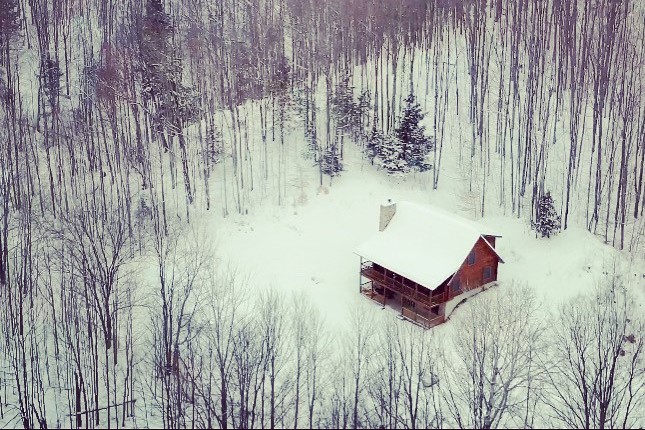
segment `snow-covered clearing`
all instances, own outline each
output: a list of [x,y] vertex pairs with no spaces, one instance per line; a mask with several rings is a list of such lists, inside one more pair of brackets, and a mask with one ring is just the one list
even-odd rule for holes
[[[354,248],[378,230],[379,205],[388,198],[432,204],[474,220],[475,214],[461,210],[458,179],[446,177],[439,190],[431,190],[430,178],[420,175],[404,178],[391,177],[374,169],[356,153],[341,176],[333,180],[332,186],[318,189],[314,184],[305,188],[306,202],[281,207],[273,204],[263,204],[248,215],[233,214],[226,218],[216,214],[205,215],[201,221],[212,235],[218,254],[249,275],[252,291],[271,288],[288,293],[303,292],[310,297],[326,317],[328,323],[338,329],[346,327],[349,315],[361,304],[371,302],[359,294],[359,257],[353,253]],[[525,283],[545,302],[545,309],[552,310],[577,294],[591,291],[595,284],[610,272],[615,264],[632,278],[631,286],[641,297],[645,287],[645,267],[642,258],[617,251],[582,228],[574,226],[549,239],[537,238],[525,220],[501,214],[483,217],[477,221],[503,234],[496,246],[505,261],[499,268],[499,289]],[[382,311],[375,303],[371,308],[376,312]],[[391,311],[393,319],[397,312]]]

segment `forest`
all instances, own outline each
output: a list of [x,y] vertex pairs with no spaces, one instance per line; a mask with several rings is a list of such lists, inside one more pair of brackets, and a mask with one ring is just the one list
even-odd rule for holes
[[[232,265],[192,225],[207,214],[245,217],[264,205],[288,206],[297,198],[305,170],[320,192],[329,192],[348,169],[380,171],[384,178],[423,177],[438,191],[455,175],[464,180],[463,205],[476,217],[499,213],[536,226],[543,198],[553,199],[561,230],[580,225],[603,243],[627,254],[645,256],[645,2],[633,0],[0,0],[0,409],[0,428],[164,427],[169,428],[494,428],[507,427],[642,428],[645,424],[644,318],[627,280],[617,271],[552,315],[545,316],[534,293],[518,284],[508,295],[491,292],[491,300],[466,308],[450,341],[393,320],[375,319],[361,307],[350,317],[346,333],[330,333],[315,304],[306,297],[250,289],[247,274]],[[361,154],[360,168],[349,155]]]

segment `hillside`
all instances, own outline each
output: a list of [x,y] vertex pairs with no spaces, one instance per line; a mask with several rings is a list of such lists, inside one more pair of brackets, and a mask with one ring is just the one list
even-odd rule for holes
[[[1,428],[342,428],[642,428],[645,424],[644,312],[645,294],[645,115],[643,100],[645,9],[639,0],[593,1],[308,0],[4,0],[0,7],[0,423]],[[358,245],[377,231],[380,204],[388,199],[432,205],[499,231],[496,249],[503,258],[495,284],[461,304],[444,324],[428,330],[401,319],[398,310],[380,306],[360,294]]]

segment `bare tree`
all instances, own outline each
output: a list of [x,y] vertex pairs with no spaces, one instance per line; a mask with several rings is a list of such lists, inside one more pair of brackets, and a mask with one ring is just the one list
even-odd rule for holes
[[267,366],[267,361],[265,357],[266,347],[262,334],[262,327],[257,320],[248,315],[247,317],[238,321],[239,325],[235,330],[234,345],[232,352],[233,386],[238,390],[229,390],[229,398],[232,405],[237,406],[237,413],[231,415],[233,428],[247,429],[254,428],[256,419],[263,419],[257,416],[258,408],[258,400],[261,400],[262,392],[261,392]]
[[397,353],[397,338],[400,328],[396,320],[384,322],[383,330],[379,332],[378,347],[375,356],[375,366],[376,370],[372,373],[367,386],[369,395],[373,404],[376,424],[383,427],[395,429],[399,426],[399,409],[401,403],[403,379],[400,358]]
[[433,341],[431,333],[415,325],[395,320],[384,322],[374,353],[375,363],[370,367],[369,394],[375,413],[375,421],[369,424],[389,428],[435,428],[442,426],[442,420],[439,401],[437,359],[439,355]]
[[[462,309],[452,318],[453,330],[452,335],[454,350],[446,350],[440,376],[440,387],[447,411],[454,424],[460,428],[495,428],[506,425],[515,426],[532,426],[532,419],[524,414],[526,407],[535,397],[535,381],[540,375],[537,365],[538,353],[542,347],[544,326],[538,309],[539,305],[530,289],[509,284],[504,290],[488,291],[485,298],[472,300],[472,304]],[[535,410],[532,404],[530,410]]]
[[345,340],[347,355],[352,358],[349,363],[351,370],[351,390],[353,398],[351,404],[351,426],[355,429],[363,426],[362,421],[359,416],[359,409],[364,405],[362,404],[365,388],[365,383],[368,373],[369,359],[373,352],[374,340],[374,332],[373,327],[374,321],[372,313],[373,309],[364,303],[360,303],[351,316],[351,331]]
[[319,311],[309,297],[303,294],[292,295],[292,308],[290,314],[292,321],[290,327],[293,342],[290,347],[292,352],[292,363],[291,374],[287,376],[293,381],[293,413],[294,419],[293,428],[299,428],[299,419],[304,415],[301,410],[301,406],[305,406],[307,421],[309,428],[314,428],[314,424],[317,408],[321,402],[321,374],[324,370],[324,364],[328,355],[326,351],[329,344],[329,334]]
[[[268,401],[269,428],[276,429],[277,421],[283,417],[283,406],[284,386],[281,382],[281,373],[286,362],[285,328],[286,324],[284,319],[287,309],[285,305],[283,295],[279,294],[273,289],[260,295],[258,306],[258,324],[263,346],[265,376],[268,380],[268,393],[264,393]],[[264,392],[265,381],[263,381],[263,390]]]
[[544,399],[553,414],[554,424],[561,424],[567,427],[602,428],[632,428],[642,426],[645,401],[645,368],[643,358],[645,324],[642,315],[619,275],[610,273],[609,278],[599,284],[592,295],[578,297],[561,307],[554,329],[555,336],[553,340],[548,376],[550,384]]
[[214,357],[214,366],[216,374],[212,376],[218,386],[217,392],[219,399],[219,409],[209,403],[212,412],[221,428],[228,428],[230,419],[231,409],[229,402],[232,379],[233,356],[235,347],[236,327],[241,324],[244,317],[244,306],[248,297],[247,287],[248,279],[240,274],[236,269],[230,267],[220,272],[212,273],[206,301],[206,316],[208,323],[208,329],[204,332],[208,339],[209,353]]
[[127,225],[120,212],[99,209],[93,210],[79,210],[67,217],[56,232],[58,239],[65,243],[68,254],[63,251],[62,258],[69,258],[69,266],[74,268],[76,274],[80,277],[87,288],[92,305],[96,310],[100,322],[106,349],[111,349],[114,339],[113,327],[114,323],[114,292],[123,274],[121,270],[128,258],[128,242]]
[[[193,230],[187,235],[180,229],[172,231],[170,236],[165,236],[159,227],[155,231],[155,252],[157,260],[159,287],[159,307],[155,306],[156,311],[161,307],[161,314],[154,314],[155,340],[156,357],[155,362],[158,377],[162,384],[162,392],[161,401],[164,424],[171,427],[185,426],[185,413],[184,396],[187,391],[183,385],[188,381],[184,381],[183,375],[187,373],[184,355],[188,355],[195,337],[199,334],[200,325],[196,318],[199,308],[199,294],[206,281],[206,267],[214,261],[213,255],[209,247],[203,240],[204,235]],[[185,240],[179,241],[180,237]]]
[[438,364],[435,359],[434,344],[430,335],[421,328],[411,324],[404,324],[401,329],[396,339],[397,351],[402,374],[401,397],[402,416],[400,421],[405,428],[415,429],[420,428],[439,427],[441,423],[441,416],[437,413],[435,400],[437,379],[437,370]]

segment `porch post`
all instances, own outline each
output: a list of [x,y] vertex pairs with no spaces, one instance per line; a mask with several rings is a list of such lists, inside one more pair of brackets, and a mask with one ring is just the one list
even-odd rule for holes
[[363,258],[361,255],[360,259],[359,272],[359,293],[362,293],[362,270]]

